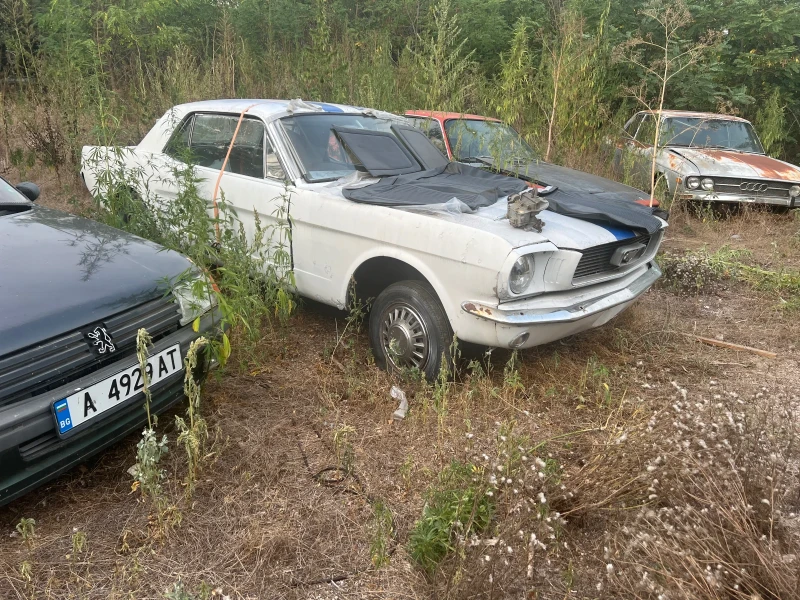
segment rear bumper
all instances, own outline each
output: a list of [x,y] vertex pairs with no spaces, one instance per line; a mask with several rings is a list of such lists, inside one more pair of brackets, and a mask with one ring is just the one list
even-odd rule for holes
[[[90,426],[69,438],[62,439],[58,436],[52,404],[70,394],[116,373],[123,367],[129,366],[136,358],[129,356],[68,385],[19,403],[0,408],[0,506],[30,491],[147,424],[143,393],[138,394],[106,413]],[[156,414],[165,410],[183,398],[183,369],[151,387],[151,412]],[[155,343],[152,353],[156,353],[176,343],[180,343],[183,359],[192,341],[203,335],[208,335],[219,320],[218,315],[208,315],[201,320],[198,334],[189,325]]]
[[[526,348],[546,343],[602,325],[623,311],[656,282],[661,275],[661,271],[655,261],[651,261],[620,279],[570,292],[547,294],[531,299],[491,306],[475,302],[464,302],[461,309],[483,322],[479,327],[494,326],[497,343],[491,345],[510,348]],[[464,335],[465,341],[474,341]]]

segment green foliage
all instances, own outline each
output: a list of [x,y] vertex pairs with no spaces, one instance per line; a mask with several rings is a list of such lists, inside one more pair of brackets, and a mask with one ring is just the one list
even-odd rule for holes
[[761,141],[765,151],[768,154],[782,154],[782,142],[787,139],[787,126],[785,114],[785,105],[782,104],[780,91],[777,87],[760,109],[757,111],[754,124],[759,132]]
[[188,400],[188,404],[185,421],[180,415],[175,415],[175,423],[179,432],[177,442],[184,447],[187,457],[186,496],[191,497],[208,436],[208,429],[207,424],[200,411],[202,381],[198,381],[199,370],[204,370],[203,361],[209,358],[204,351],[208,345],[208,340],[204,337],[199,337],[191,343],[184,360],[184,392]]
[[477,483],[479,470],[474,465],[461,463],[454,461],[439,474],[437,482],[428,490],[421,519],[416,523],[409,537],[408,550],[413,560],[431,574],[440,561],[455,549],[456,537],[467,539],[474,533],[481,533],[489,524],[494,507],[492,497]]
[[454,14],[450,0],[438,0],[431,10],[433,29],[430,35],[418,37],[416,50],[410,50],[414,58],[415,76],[414,87],[422,107],[430,109],[461,111],[465,108],[467,97],[471,87],[469,73],[473,66],[471,60],[474,52],[464,53],[466,40],[462,38],[457,15]]
[[521,17],[514,26],[512,41],[509,51],[501,56],[501,67],[498,79],[498,90],[495,109],[500,118],[519,129],[525,129],[525,124],[530,120],[529,109],[532,102],[533,65],[530,49],[529,26],[527,19]]
[[[645,98],[651,105],[658,96],[657,81],[632,64],[611,63],[611,49],[634,37],[661,43],[659,25],[647,17],[652,0],[546,2],[542,0],[372,0],[367,3],[344,0],[244,0],[232,4],[210,0],[126,0],[122,2],[75,0],[8,0],[0,17],[0,40],[4,48],[3,74],[11,83],[10,98],[21,107],[8,143],[10,156],[33,155],[62,173],[78,161],[80,145],[96,142],[121,145],[136,142],[163,111],[176,103],[212,97],[291,97],[346,102],[400,112],[411,107],[489,113],[513,124],[544,153],[559,161],[576,161],[608,135],[613,115],[626,105],[627,91],[646,82]],[[791,159],[797,153],[800,136],[800,56],[795,36],[800,29],[800,13],[793,4],[748,0],[711,0],[687,5],[691,16],[673,47],[676,54],[708,37],[709,30],[719,39],[714,51],[674,76],[664,98],[665,107],[734,112],[755,120],[771,152]],[[641,56],[652,65],[653,47]]]
[[393,519],[391,511],[387,505],[381,500],[377,500],[372,503],[373,518],[371,526],[370,553],[372,563],[377,569],[389,563],[389,555],[391,540],[394,532]]
[[35,536],[35,529],[36,523],[35,519],[22,517],[15,528],[28,548],[31,549]]

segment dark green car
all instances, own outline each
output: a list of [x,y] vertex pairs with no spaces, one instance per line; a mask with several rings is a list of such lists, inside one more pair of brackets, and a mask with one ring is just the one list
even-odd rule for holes
[[[146,424],[142,374],[135,350],[138,329],[145,328],[154,341],[145,369],[151,381],[152,412],[162,411],[183,397],[184,364],[183,359],[193,339],[217,333],[218,315],[213,293],[198,299],[192,285],[170,283],[196,277],[208,281],[184,256],[143,239],[93,221],[36,205],[38,187],[27,183],[15,187],[0,178],[0,505],[10,502]],[[199,316],[201,325],[196,333],[191,325]]]

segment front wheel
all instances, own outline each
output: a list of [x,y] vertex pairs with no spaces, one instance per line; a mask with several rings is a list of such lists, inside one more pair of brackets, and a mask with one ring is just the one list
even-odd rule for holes
[[377,365],[391,371],[401,371],[407,369],[418,369],[430,382],[437,377],[443,360],[449,362],[453,332],[444,309],[430,286],[420,282],[408,280],[389,285],[375,300],[370,314],[369,329],[370,341]]

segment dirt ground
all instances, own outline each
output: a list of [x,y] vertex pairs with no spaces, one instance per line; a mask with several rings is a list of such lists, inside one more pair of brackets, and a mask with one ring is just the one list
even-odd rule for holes
[[[511,354],[497,351],[480,368],[489,374],[476,379],[465,372],[456,378],[447,406],[434,408],[418,383],[396,380],[374,368],[364,331],[338,339],[346,316],[307,303],[285,329],[265,337],[254,353],[236,355],[234,364],[207,384],[203,409],[212,434],[192,499],[184,497],[185,456],[175,442],[174,414],[183,413],[183,405],[160,418],[160,428],[169,435],[166,491],[174,506],[167,527],[154,524],[151,504],[133,490],[128,468],[134,463],[138,434],[0,511],[0,598],[163,598],[179,582],[195,597],[266,598],[376,598],[505,597],[504,588],[491,588],[502,570],[525,569],[522,563],[447,562],[441,572],[429,577],[408,555],[409,534],[422,513],[427,488],[451,460],[465,460],[492,447],[499,423],[513,422],[517,432],[534,441],[547,441],[569,484],[584,492],[584,505],[600,507],[598,492],[582,484],[599,446],[623,411],[609,409],[609,401],[636,406],[623,417],[630,423],[641,412],[656,412],[674,402],[676,386],[703,395],[712,387],[752,398],[765,388],[772,394],[796,395],[800,386],[798,313],[784,310],[781,294],[726,280],[711,295],[685,296],[663,288],[652,289],[626,313],[600,329],[521,353],[517,384],[510,385],[505,366]],[[603,546],[623,520],[618,507],[577,512],[566,524],[527,588],[525,598],[605,598],[601,585],[607,569]],[[750,250],[752,263],[771,269],[800,270],[800,219],[791,214],[749,213],[721,221],[682,217],[672,223],[665,247],[671,251],[728,246]],[[716,338],[777,353],[776,359],[702,344],[694,336]],[[411,410],[404,421],[391,420],[398,402],[389,395],[394,384],[408,392]],[[22,518],[35,518],[35,534],[29,546],[14,529]],[[391,531],[381,530],[376,519],[378,501],[391,512]],[[389,558],[380,568],[374,565],[376,546]],[[622,443],[614,460],[628,460]]]

